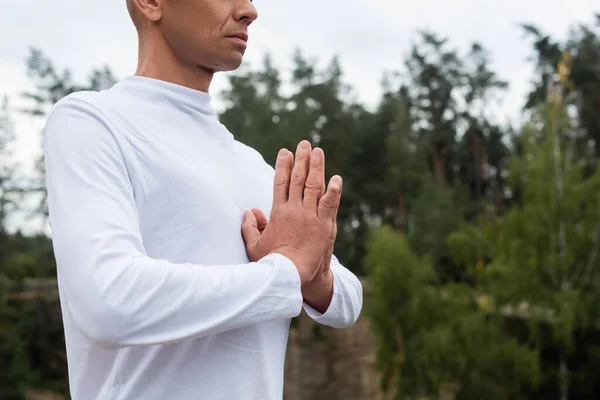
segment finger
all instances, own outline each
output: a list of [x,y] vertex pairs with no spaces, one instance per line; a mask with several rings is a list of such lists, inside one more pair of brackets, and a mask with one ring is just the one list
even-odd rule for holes
[[319,200],[322,196],[325,190],[325,181],[324,154],[321,148],[315,148],[311,154],[309,163],[310,167],[304,189],[304,194],[303,203],[306,208],[316,210]]
[[241,229],[243,238],[247,248],[251,249],[255,246],[258,241],[260,236],[260,232],[258,228],[258,222],[253,212],[251,211],[247,211],[244,213],[244,217]]
[[266,227],[268,223],[268,221],[265,215],[264,214],[260,209],[255,208],[251,210],[253,214],[256,219],[257,223],[257,227],[258,231],[262,233]]
[[331,250],[327,252],[324,258],[324,262],[323,269],[322,273],[325,275],[330,271],[332,255],[333,253],[333,248],[331,248]]
[[289,201],[302,204],[305,184],[308,172],[309,162],[310,158],[311,146],[309,142],[304,140],[298,144],[294,165],[290,176],[289,193]]
[[[323,269],[323,273],[326,274],[330,271],[330,265],[333,253],[336,238],[337,234],[337,223],[336,218],[337,214],[337,210],[339,207],[339,200],[338,205],[334,214],[333,220],[332,227],[329,240],[330,241],[330,245],[328,249],[325,254],[325,263]],[[341,195],[338,197],[341,198]]]
[[339,192],[337,196],[337,199],[334,212],[332,218],[332,222],[334,223],[334,227],[338,226],[337,225],[337,216],[341,200],[343,185],[341,185],[340,188]]
[[337,222],[335,216],[332,224],[332,227],[330,235],[330,239],[333,243],[335,241],[337,234]]
[[321,198],[318,205],[318,215],[321,220],[333,220],[336,214],[336,208],[338,207],[343,183],[342,178],[336,175],[332,177],[328,185],[326,193]]
[[291,153],[286,149],[281,149],[279,153],[276,161],[273,192],[273,206],[280,204],[286,203],[288,199],[290,180],[290,176],[293,163],[293,158]]

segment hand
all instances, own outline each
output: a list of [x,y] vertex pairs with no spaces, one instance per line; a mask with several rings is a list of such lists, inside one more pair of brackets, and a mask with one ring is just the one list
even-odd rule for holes
[[[341,200],[341,195],[342,191],[341,187],[336,200],[335,207],[332,219],[332,229],[330,235],[328,239],[328,245],[323,259],[315,276],[315,277],[311,283],[317,283],[329,281],[330,275],[330,265],[333,254],[334,247],[337,234],[337,214]],[[323,187],[323,193],[324,191],[324,185]]]
[[[325,313],[331,302],[334,291],[334,277],[330,270],[330,266],[337,234],[337,214],[341,200],[342,191],[341,187],[335,205],[335,210],[332,219],[332,228],[328,242],[327,248],[318,270],[315,276],[312,280],[302,287],[302,293],[305,302],[321,313]],[[324,179],[322,184],[321,193],[325,192]],[[266,224],[266,217],[264,221]]]
[[242,233],[250,260],[257,261],[270,253],[279,253],[290,259],[298,270],[302,285],[313,280],[318,272],[326,253],[333,228],[333,221],[341,191],[342,181],[339,176],[333,176],[324,194],[324,155],[321,149],[314,149],[311,154],[310,144],[304,140],[297,147],[295,163],[291,153],[284,149],[280,152],[276,163],[274,184],[273,203],[269,224],[262,214],[256,210],[245,212]]
[[[324,313],[328,309],[332,299],[334,290],[333,274],[330,271],[330,264],[333,252],[335,238],[337,231],[337,224],[334,222],[333,232],[329,239],[330,243],[314,277],[310,282],[303,284],[302,289],[302,293],[304,301],[320,313]],[[249,218],[253,230],[257,230],[261,235],[268,224],[268,220],[261,210],[252,208],[251,212],[253,216]]]
[[335,241],[337,234],[337,212],[341,198],[341,190],[337,200],[336,207],[333,218],[332,231],[328,241],[328,245],[324,256],[320,264],[317,272],[312,280],[302,287],[302,291],[305,301],[315,309],[323,313],[327,310],[333,296],[334,287],[333,276],[330,270],[330,266],[334,248]]
[[[333,254],[334,246],[337,233],[337,211],[339,207],[341,192],[339,197],[338,195],[338,201],[334,215],[333,220],[332,232],[328,240],[328,246],[323,258],[313,279],[305,285],[305,289],[310,285],[329,281],[331,277],[330,268],[331,259]],[[268,221],[266,217],[260,209],[254,208],[250,210],[253,215],[249,217],[252,229],[257,230],[261,234],[268,225]]]

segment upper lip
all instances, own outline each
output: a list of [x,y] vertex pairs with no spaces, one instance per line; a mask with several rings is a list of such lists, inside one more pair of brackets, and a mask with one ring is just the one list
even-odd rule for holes
[[241,39],[246,42],[248,41],[248,34],[244,32],[239,32],[241,33],[237,33],[229,35],[228,36],[228,37],[237,38]]

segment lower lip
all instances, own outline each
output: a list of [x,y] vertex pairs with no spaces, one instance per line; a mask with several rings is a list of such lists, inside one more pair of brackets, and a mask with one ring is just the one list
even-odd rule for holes
[[228,37],[238,44],[243,46],[245,47],[247,46],[247,42],[244,40],[240,38],[236,37]]

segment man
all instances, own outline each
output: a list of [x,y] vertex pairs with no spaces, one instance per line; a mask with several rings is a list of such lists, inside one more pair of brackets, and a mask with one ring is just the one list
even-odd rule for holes
[[282,398],[284,361],[290,320],[304,309],[316,322],[339,329],[355,323],[362,306],[362,289],[359,280],[339,263],[332,253],[336,230],[335,221],[342,188],[341,178],[337,176],[324,186],[324,153],[303,140],[293,154],[283,148],[273,170],[256,151],[240,143],[219,123],[207,92],[214,73],[238,68],[246,47],[248,27],[258,16],[250,0],[128,0],[127,5],[139,35],[139,64],[135,75],[125,78],[107,91],[75,93],[58,102],[47,119],[44,144],[49,207],[67,349],[71,393],[74,400],[274,400]]

